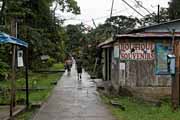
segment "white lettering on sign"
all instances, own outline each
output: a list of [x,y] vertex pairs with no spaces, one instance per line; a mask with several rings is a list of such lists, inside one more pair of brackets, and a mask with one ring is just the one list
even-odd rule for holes
[[154,50],[155,48],[153,43],[121,43],[120,46],[120,59],[123,60],[150,60],[154,59]]

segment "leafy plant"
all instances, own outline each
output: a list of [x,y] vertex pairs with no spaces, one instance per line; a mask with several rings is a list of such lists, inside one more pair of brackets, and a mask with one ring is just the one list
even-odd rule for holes
[[0,58],[0,80],[1,80],[7,79],[9,72],[9,68],[8,64],[2,61],[1,60]]

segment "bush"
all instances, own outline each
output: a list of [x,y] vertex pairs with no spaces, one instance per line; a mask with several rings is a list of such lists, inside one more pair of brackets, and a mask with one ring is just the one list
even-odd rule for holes
[[1,61],[1,58],[0,61],[0,80],[2,80],[7,79],[9,72],[9,65],[6,63]]
[[54,58],[49,58],[47,61],[47,63],[48,67],[52,66],[56,61]]
[[54,58],[49,58],[48,60],[44,60],[38,59],[34,60],[31,66],[31,69],[36,70],[42,69],[46,69],[52,66],[56,61]]

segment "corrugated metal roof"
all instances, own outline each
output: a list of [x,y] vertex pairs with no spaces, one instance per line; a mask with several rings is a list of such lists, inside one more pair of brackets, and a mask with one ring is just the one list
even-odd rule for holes
[[[137,38],[138,36],[138,38],[149,37],[157,37],[161,38],[162,36],[162,38],[167,37],[171,37],[174,35],[167,33],[160,33],[162,34],[158,33],[136,33],[132,34],[122,34],[114,36],[119,38],[120,37],[122,37],[120,38],[125,37],[131,38],[129,37],[133,38]],[[180,37],[180,34],[176,34],[173,36],[177,37]]]
[[102,47],[103,46],[111,43],[114,42],[113,38],[110,38],[105,41],[99,44],[98,47]]
[[141,28],[135,29],[127,33],[133,33],[140,32],[146,29],[153,28],[151,27],[156,27],[162,25],[176,22],[180,22],[180,19],[175,19],[177,20],[174,20],[167,22],[156,24],[148,26],[143,27]]
[[[172,38],[173,36],[172,34],[166,33],[160,33],[162,34],[158,33],[136,33],[132,34],[123,34],[115,35],[114,38],[116,39],[109,38],[111,39],[106,40],[106,41],[99,44],[98,47],[101,47],[106,46],[117,41],[118,39],[116,38],[154,38],[152,37],[161,38]],[[180,34],[175,34],[174,36],[176,37],[180,37]]]

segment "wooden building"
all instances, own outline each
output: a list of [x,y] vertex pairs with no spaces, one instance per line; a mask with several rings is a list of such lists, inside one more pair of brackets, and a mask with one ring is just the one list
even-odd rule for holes
[[168,22],[138,29],[134,30],[127,34],[116,35],[112,38],[100,44],[99,43],[99,47],[103,49],[103,58],[102,62],[103,66],[103,80],[109,80],[114,88],[118,92],[123,89],[127,90],[133,95],[145,98],[146,99],[158,99],[165,96],[170,96],[171,92],[172,79],[168,72],[167,57],[168,54],[172,54],[174,49],[180,48],[180,20],[176,20],[174,21]]

